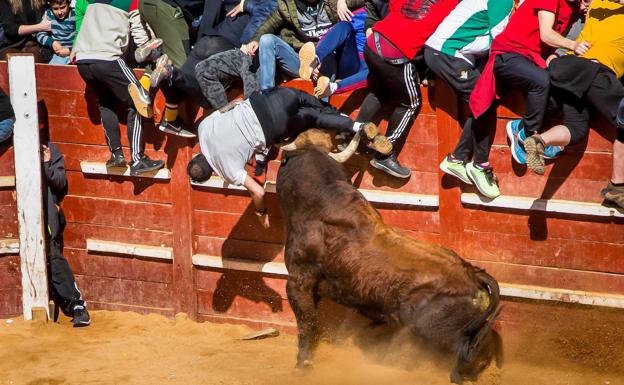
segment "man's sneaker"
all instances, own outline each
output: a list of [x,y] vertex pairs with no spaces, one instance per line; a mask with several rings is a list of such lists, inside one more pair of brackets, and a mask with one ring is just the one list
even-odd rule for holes
[[137,48],[135,51],[135,61],[138,63],[142,63],[153,57],[152,53],[158,49],[163,43],[163,40],[159,38],[152,39],[142,46]]
[[140,115],[146,118],[153,118],[153,112],[151,104],[151,100],[146,90],[138,83],[130,83],[128,86],[128,91],[133,103],[136,110]]
[[528,168],[535,173],[539,175],[543,175],[545,171],[544,152],[545,144],[540,135],[536,134],[530,137],[525,139],[524,145],[526,152],[526,163]]
[[108,168],[121,167],[125,168],[127,165],[126,161],[124,157],[123,152],[119,151],[116,151],[112,153],[110,158],[106,163],[106,167]]
[[392,151],[393,147],[391,142],[387,137],[380,134],[378,128],[375,124],[371,122],[363,123],[362,130],[366,137],[367,141],[372,142],[371,148],[384,155],[389,155]]
[[493,172],[491,167],[480,167],[474,164],[474,162],[469,162],[466,166],[466,170],[468,175],[481,194],[492,199],[497,197],[500,195],[500,191],[498,187],[498,182],[497,178]]
[[188,130],[184,129],[182,122],[178,119],[171,121],[167,121],[163,118],[158,127],[160,131],[171,134],[187,138],[193,138],[197,136]]
[[314,96],[318,99],[323,99],[329,97],[332,93],[330,84],[330,80],[329,78],[325,76],[321,76],[318,80],[316,85],[314,89]]
[[141,159],[135,162],[130,165],[130,175],[135,176],[162,168],[164,165],[164,161],[160,160],[152,160],[148,158],[145,154]]
[[451,159],[451,155],[447,155],[444,159],[440,164],[440,169],[447,174],[456,177],[466,184],[473,184],[469,177],[467,173],[465,163],[460,160]]
[[607,185],[601,192],[601,194],[605,200],[612,202],[624,209],[624,186],[615,186],[610,180]]
[[150,80],[150,88],[157,88],[161,81],[171,79],[173,75],[173,68],[167,54],[163,54],[156,62],[155,67],[151,75]]
[[526,164],[526,153],[522,147],[521,139],[519,136],[520,131],[525,131],[520,128],[522,120],[521,119],[517,119],[507,123],[506,127],[507,135],[510,141],[510,145],[512,156],[515,161],[520,164]]
[[370,165],[375,168],[383,171],[389,174],[398,178],[409,178],[411,174],[411,170],[408,168],[401,165],[397,159],[395,153],[383,158],[375,157],[370,161]]
[[545,146],[543,157],[546,159],[554,159],[558,157],[563,150],[564,148],[560,146],[547,146],[546,148]]
[[73,320],[72,318],[73,327],[82,327],[90,325],[90,317],[89,313],[84,305],[75,305],[73,309]]
[[301,79],[308,80],[310,79],[313,71],[318,65],[318,61],[316,55],[315,46],[313,42],[306,42],[301,48],[299,52],[300,65],[299,72],[299,76]]

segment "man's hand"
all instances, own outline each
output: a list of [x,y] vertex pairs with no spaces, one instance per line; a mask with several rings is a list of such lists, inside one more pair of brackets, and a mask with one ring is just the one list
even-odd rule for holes
[[346,4],[346,0],[338,0],[337,5],[337,12],[340,20],[343,21],[348,21],[350,22],[352,20],[353,14],[349,9]]
[[365,34],[366,36],[367,39],[373,32],[372,28],[368,28],[368,30],[367,28]]
[[312,73],[311,77],[313,81],[317,82],[320,74],[320,66],[317,66],[312,72]]
[[49,147],[45,145],[41,145],[41,154],[43,162],[49,162],[51,158],[51,151]]
[[63,57],[66,57],[70,55],[70,50],[57,41],[52,42],[52,47],[56,55]]
[[235,17],[239,14],[244,12],[244,7],[243,9],[244,4],[244,0],[241,1],[241,2],[225,15],[228,17],[232,17],[233,18]]
[[244,53],[249,56],[254,56],[258,48],[258,42],[254,41],[252,41],[247,44],[243,44],[240,49]]
[[578,41],[574,43],[574,48],[573,50],[576,55],[581,56],[587,52],[590,49],[591,45],[589,42],[585,41]]
[[552,54],[548,56],[546,60],[546,66],[548,67],[550,63],[552,60],[557,58],[558,56],[556,54]]
[[259,221],[263,228],[267,229],[270,227],[269,216],[268,212],[265,212],[265,213],[261,215],[257,215]]
[[50,32],[51,30],[51,22],[47,17],[45,14],[41,22],[36,26],[38,26],[38,30],[42,32]]

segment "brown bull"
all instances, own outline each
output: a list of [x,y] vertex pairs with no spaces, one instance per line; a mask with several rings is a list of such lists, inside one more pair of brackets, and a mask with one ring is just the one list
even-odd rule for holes
[[385,224],[380,215],[350,182],[341,165],[315,147],[285,152],[277,180],[277,191],[286,226],[285,260],[289,273],[287,288],[288,299],[297,319],[299,346],[297,367],[310,365],[312,353],[318,341],[317,304],[322,296],[349,307],[374,320],[405,327],[434,346],[454,352],[455,360],[451,375],[451,382],[460,383],[466,378],[474,379],[496,356],[499,364],[502,351],[501,339],[491,328],[499,303],[499,289],[496,280],[484,271],[473,266],[448,249],[418,241]]

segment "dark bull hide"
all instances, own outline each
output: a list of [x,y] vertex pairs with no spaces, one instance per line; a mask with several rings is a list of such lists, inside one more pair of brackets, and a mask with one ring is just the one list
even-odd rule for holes
[[287,288],[288,299],[297,319],[299,346],[297,367],[310,365],[312,353],[318,341],[317,304],[322,296],[353,309],[374,320],[403,326],[435,347],[454,352],[455,360],[451,375],[451,382],[460,383],[465,379],[474,379],[496,356],[498,365],[502,357],[502,346],[499,335],[490,328],[497,314],[499,302],[499,289],[496,280],[484,271],[473,266],[448,249],[418,241],[383,223],[379,214],[350,182],[341,165],[316,148],[285,152],[277,180],[277,191],[286,226],[285,260],[289,273]]

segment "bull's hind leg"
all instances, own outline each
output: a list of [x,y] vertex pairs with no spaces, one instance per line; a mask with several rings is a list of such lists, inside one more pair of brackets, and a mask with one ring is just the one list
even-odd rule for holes
[[318,280],[319,274],[310,267],[303,265],[305,269],[298,269],[299,271],[289,271],[289,278],[286,287],[289,303],[294,312],[296,318],[298,331],[298,346],[297,367],[300,368],[310,366],[313,352],[317,345],[319,337],[318,332],[317,301],[315,290]]

